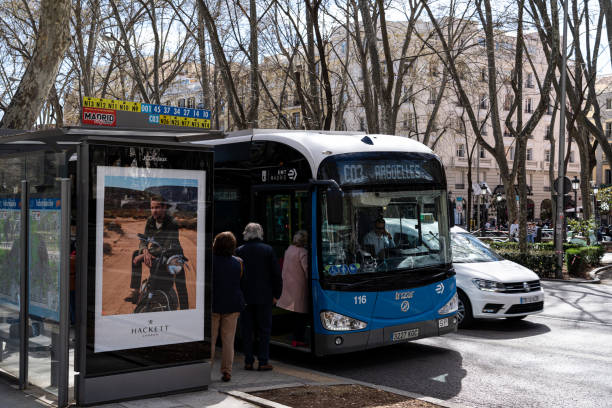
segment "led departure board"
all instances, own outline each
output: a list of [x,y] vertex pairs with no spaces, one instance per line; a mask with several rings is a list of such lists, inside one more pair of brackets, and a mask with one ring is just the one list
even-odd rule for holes
[[338,163],[338,175],[340,179],[340,183],[345,185],[368,184],[374,183],[379,184],[384,184],[388,183],[392,184],[415,181],[425,182],[434,180],[433,176],[423,167],[421,161],[382,161],[374,161],[352,162],[348,161]]

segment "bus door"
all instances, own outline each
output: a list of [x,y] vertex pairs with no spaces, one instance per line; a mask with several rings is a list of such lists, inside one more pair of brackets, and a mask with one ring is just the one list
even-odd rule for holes
[[[292,188],[269,191],[254,191],[253,196],[253,219],[262,225],[264,232],[264,241],[272,246],[279,261],[279,265],[282,271],[285,250],[291,245],[294,234],[300,230],[306,230],[310,237],[311,229],[311,215],[310,194],[308,190],[296,190]],[[310,343],[311,313],[304,316],[276,307],[273,311],[272,340],[276,344],[288,345],[310,351]],[[307,280],[307,289],[306,299],[310,299],[310,280]]]

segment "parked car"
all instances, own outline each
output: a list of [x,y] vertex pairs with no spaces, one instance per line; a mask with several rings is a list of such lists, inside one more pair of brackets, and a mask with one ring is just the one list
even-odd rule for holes
[[510,320],[520,320],[531,314],[539,313],[543,310],[544,300],[544,293],[538,276],[531,270],[511,261],[504,259],[493,251],[490,247],[465,230],[459,227],[452,227],[451,232],[452,260],[456,274],[457,289],[459,302],[457,315],[460,328],[468,327],[475,319],[486,318],[506,318]]

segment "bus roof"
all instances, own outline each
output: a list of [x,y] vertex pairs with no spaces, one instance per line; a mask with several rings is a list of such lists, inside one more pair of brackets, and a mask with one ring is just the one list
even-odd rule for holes
[[413,152],[434,154],[432,150],[421,143],[407,137],[377,134],[367,134],[363,132],[350,132],[303,130],[261,129],[253,129],[228,133],[225,138],[199,141],[193,141],[191,143],[211,145],[211,146],[241,142],[256,141],[274,141],[288,145],[303,154],[310,164],[313,176],[317,174],[319,166],[324,159],[331,156],[348,153],[371,152]]

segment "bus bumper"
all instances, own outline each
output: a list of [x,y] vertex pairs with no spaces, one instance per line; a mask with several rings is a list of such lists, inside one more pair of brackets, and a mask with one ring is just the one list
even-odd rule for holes
[[315,333],[315,354],[319,356],[357,351],[389,345],[407,342],[423,338],[438,336],[457,331],[457,319],[455,315],[432,320],[411,323],[367,331],[357,332],[340,332],[332,334],[327,334]]

